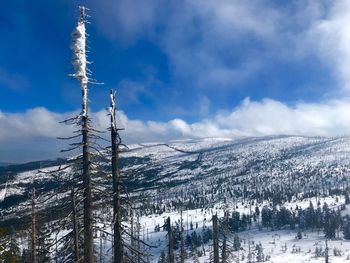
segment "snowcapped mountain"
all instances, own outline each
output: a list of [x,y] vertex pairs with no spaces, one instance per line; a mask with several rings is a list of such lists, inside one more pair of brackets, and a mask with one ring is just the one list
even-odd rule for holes
[[[153,198],[170,199],[180,196],[184,197],[192,195],[204,198],[206,205],[220,202],[229,197],[242,195],[245,188],[245,195],[251,195],[261,190],[290,192],[302,194],[318,189],[325,191],[333,187],[344,187],[349,183],[350,161],[350,137],[329,138],[317,137],[283,136],[272,136],[268,137],[247,138],[234,140],[220,138],[177,141],[166,143],[153,143],[134,145],[130,145],[128,150],[121,154],[121,173],[126,179],[126,185],[133,190],[153,192]],[[0,205],[2,216],[9,218],[16,215],[13,210],[19,205],[28,202],[30,198],[29,193],[34,181],[39,192],[43,195],[52,194],[58,186],[69,184],[68,177],[61,176],[59,180],[46,172],[54,170],[70,161],[63,160],[37,162],[21,165],[14,165],[0,168],[0,193],[2,198]],[[108,179],[104,179],[104,184],[108,186]]]
[[[214,212],[223,217],[225,211],[251,213],[250,200],[255,200],[261,209],[266,204],[285,206],[291,208],[297,205],[306,208],[311,200],[315,205],[322,197],[335,207],[335,198],[329,197],[349,188],[350,176],[350,137],[327,138],[323,137],[277,136],[264,137],[233,139],[218,138],[175,141],[167,143],[151,143],[130,145],[128,150],[122,152],[120,161],[121,171],[127,192],[134,205],[142,208],[142,216],[140,220],[144,233],[152,244],[158,247],[151,252],[157,257],[166,249],[164,232],[154,229],[162,225],[166,216],[171,216],[174,222],[179,220],[179,203],[187,215],[186,227],[188,232],[189,224],[196,224],[203,230]],[[69,198],[70,182],[73,172],[73,168],[68,168],[53,176],[50,172],[71,163],[71,158],[52,161],[46,161],[0,167],[0,213],[1,219],[0,227],[27,228],[30,217],[30,194],[34,183],[38,196],[38,201],[41,205],[42,217],[49,221],[59,219],[60,213],[49,213],[61,206],[62,201]],[[97,209],[104,210],[105,200],[98,193],[110,191],[111,177],[97,173],[93,176],[96,183],[95,202]],[[254,229],[252,233],[261,237],[261,242],[266,241],[266,236]],[[252,234],[248,232],[244,234],[247,238]],[[106,227],[106,223],[101,222],[100,226]],[[282,260],[283,256],[275,254]],[[287,233],[294,238],[295,234]],[[284,235],[281,240],[288,239]],[[102,164],[102,160],[96,160]],[[309,242],[309,248],[313,245]],[[207,259],[208,255],[202,257]]]

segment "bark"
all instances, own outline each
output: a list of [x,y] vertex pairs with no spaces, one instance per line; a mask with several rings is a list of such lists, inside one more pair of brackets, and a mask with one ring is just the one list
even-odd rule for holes
[[222,263],[227,263],[227,246],[226,233],[224,233],[223,237],[222,252]]
[[141,231],[140,216],[141,215],[137,214],[136,223],[137,240],[136,241],[137,246],[136,251],[137,263],[141,263],[141,258],[140,254],[141,244],[140,239]]
[[78,223],[77,216],[75,199],[74,195],[74,191],[72,188],[71,193],[72,212],[73,229],[73,233],[74,251],[74,262],[78,262],[79,260],[79,236]]
[[32,223],[31,248],[31,258],[33,263],[38,263],[37,254],[37,243],[36,218],[36,201],[35,192],[35,188],[33,188],[32,197]]
[[121,263],[124,261],[123,257],[124,253],[123,252],[123,248],[121,228],[121,213],[120,190],[121,192],[120,185],[120,172],[118,163],[119,155],[119,150],[118,131],[116,125],[115,115],[116,111],[115,106],[115,97],[113,91],[111,91],[111,98],[110,107],[111,112],[110,117],[111,125],[110,129],[111,129],[112,156],[112,169],[113,191],[113,205],[114,225],[113,223],[114,231],[114,263]]
[[[134,232],[135,228],[134,223],[134,213],[133,208],[131,208],[130,213],[131,220],[130,224],[131,224],[130,228],[131,240],[131,247],[135,249],[136,251],[136,248],[135,241],[133,237],[134,237]],[[132,253],[132,258],[136,260],[136,256],[134,255],[134,251],[130,252]]]
[[183,218],[182,207],[180,213],[181,214],[180,223],[180,239],[181,237],[180,244],[180,263],[184,263],[185,262],[186,252],[185,254],[184,239],[184,233],[183,222]]
[[218,217],[216,213],[212,218],[213,224],[213,241],[214,259],[214,263],[219,263],[219,241],[218,224]]
[[[90,165],[89,142],[89,138],[88,134],[89,130],[88,125],[88,119],[86,115],[82,117],[83,122],[82,126],[83,144],[83,186],[84,190],[83,194],[84,200],[84,256],[84,263],[93,263],[93,244],[92,221],[92,205],[91,184]],[[87,113],[87,106],[88,105],[84,104],[86,111]],[[83,89],[83,94],[85,90],[87,94],[87,90]]]
[[175,261],[174,253],[173,248],[173,240],[171,224],[170,217],[168,217],[166,221],[167,228],[168,234],[168,255],[169,263],[174,263]]

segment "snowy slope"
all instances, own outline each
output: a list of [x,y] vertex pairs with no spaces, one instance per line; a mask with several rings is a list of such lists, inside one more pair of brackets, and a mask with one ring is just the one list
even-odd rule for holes
[[[327,197],[332,189],[343,189],[349,186],[350,178],[350,137],[325,138],[321,137],[278,136],[246,138],[236,140],[221,138],[176,141],[165,143],[131,144],[128,151],[121,153],[121,174],[127,178],[127,187],[133,197],[142,195],[141,199],[135,199],[135,206],[142,205],[146,208],[140,219],[144,238],[158,248],[151,250],[156,261],[161,251],[166,251],[165,231],[155,232],[154,228],[157,224],[162,225],[167,216],[171,215],[173,222],[179,221],[179,212],[169,205],[180,200],[190,207],[184,211],[185,229],[189,229],[189,222],[200,224],[198,231],[210,226],[210,219],[214,212],[223,215],[223,210],[232,211],[248,212],[245,201],[261,191],[290,193],[290,200],[283,200],[285,207],[307,207],[310,200],[316,205],[316,199],[337,207],[344,202],[343,198]],[[55,198],[50,198],[45,207],[52,207],[68,196],[69,179],[72,175],[72,171],[68,169],[59,177],[59,181],[48,173],[60,167],[56,164],[52,166],[13,173],[7,180],[7,174],[0,174],[0,216],[10,222],[14,218],[20,218],[29,214],[30,193],[34,179],[42,200],[55,193]],[[265,251],[272,255],[271,262],[323,262],[311,253],[318,246],[324,246],[323,234],[311,232],[301,240],[295,241],[295,232],[284,230],[269,232],[254,229],[239,234],[246,241],[254,236],[254,241],[263,244]],[[348,242],[341,240],[330,242],[330,249],[334,246],[343,248],[343,257],[335,257],[331,262],[343,262],[349,253]],[[107,192],[111,183],[108,177],[100,178]],[[152,212],[152,205],[165,212],[160,215]],[[208,254],[200,257],[200,262],[208,262]],[[321,193],[322,197],[308,196],[315,191]],[[67,186],[67,191],[58,193],[56,189]],[[298,252],[292,253],[293,246],[302,248]],[[280,249],[282,244],[287,244],[287,252]],[[110,246],[107,241],[104,249],[109,250]],[[210,251],[211,247],[207,246],[203,251]],[[242,247],[247,251],[247,242]],[[266,196],[266,203],[271,202]]]

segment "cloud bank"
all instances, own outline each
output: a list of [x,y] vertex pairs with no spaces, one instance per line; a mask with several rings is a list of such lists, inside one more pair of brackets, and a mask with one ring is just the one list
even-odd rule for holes
[[[350,101],[342,100],[335,100],[322,103],[309,104],[300,102],[292,106],[270,99],[265,99],[261,101],[252,101],[248,97],[235,109],[218,111],[213,118],[209,118],[193,123],[189,123],[182,119],[173,119],[167,122],[145,121],[129,119],[124,112],[118,112],[118,125],[126,129],[121,134],[126,143],[135,143],[165,141],[177,139],[217,137],[235,138],[245,136],[277,135],[281,134],[319,136],[338,136],[350,134],[350,114],[348,114],[350,107]],[[0,112],[0,161],[26,161],[34,159],[52,158],[59,156],[60,149],[67,148],[67,141],[57,141],[56,137],[72,136],[73,127],[58,123],[77,112],[59,113],[51,112],[44,108],[35,108],[22,113],[10,113]],[[105,132],[110,122],[109,121],[106,109],[90,114],[95,128]],[[22,147],[22,151],[18,151],[19,147]]]

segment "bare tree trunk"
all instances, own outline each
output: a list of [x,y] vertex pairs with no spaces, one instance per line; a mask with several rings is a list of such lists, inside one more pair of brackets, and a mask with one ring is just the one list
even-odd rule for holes
[[[92,221],[92,202],[91,187],[90,166],[89,143],[88,130],[89,132],[88,123],[88,119],[87,115],[82,117],[83,122],[82,126],[83,144],[83,185],[84,191],[83,195],[84,199],[84,262],[89,263],[93,262],[93,244]],[[87,105],[83,103],[83,108],[87,109]],[[85,90],[87,94],[87,91],[85,88],[83,94]],[[87,96],[86,94],[82,96]]]
[[225,230],[224,231],[223,239],[222,250],[222,263],[227,263],[227,242],[226,238],[227,240],[226,234],[227,234]]
[[137,253],[136,258],[137,256],[137,263],[141,263],[141,258],[139,252],[140,254],[141,244],[140,240],[141,230],[140,217],[139,213],[137,213],[136,222],[137,242],[136,240],[137,244],[137,248],[136,249]]
[[214,263],[219,263],[219,241],[218,224],[218,217],[216,213],[212,218],[213,224],[213,241],[214,259]]
[[326,246],[325,251],[325,263],[329,263],[329,250],[328,245],[328,241],[326,238],[325,242]]
[[[134,223],[134,212],[132,207],[130,210],[130,215],[131,219],[130,224],[130,229],[131,239],[130,244],[131,242],[131,247],[136,249],[135,242],[134,238],[133,238],[135,233],[134,232],[135,228]],[[132,258],[135,259],[136,259],[136,256],[134,255],[134,251],[131,251],[132,255]]]
[[103,263],[103,256],[102,253],[103,255],[102,242],[102,238],[100,234],[100,242],[99,257],[99,263]]
[[181,206],[180,215],[181,215],[180,218],[180,239],[181,237],[180,244],[180,263],[184,263],[185,261],[185,257],[186,257],[185,253],[184,242],[184,234],[183,221],[183,217],[182,208]]
[[111,132],[112,154],[112,169],[113,191],[113,217],[114,225],[113,223],[114,229],[114,263],[122,263],[124,254],[123,251],[122,235],[121,230],[121,214],[120,191],[120,172],[118,164],[119,152],[119,147],[120,139],[118,134],[118,130],[116,126],[116,122],[115,115],[116,111],[115,104],[115,94],[111,90],[110,97],[111,101],[110,102],[110,118],[111,124],[110,128]]
[[33,187],[32,198],[32,223],[31,248],[31,258],[33,263],[38,263],[37,256],[37,240],[36,221],[36,202],[35,191],[35,187]]
[[74,247],[74,262],[78,262],[79,260],[79,236],[78,223],[77,219],[76,206],[74,194],[74,190],[72,187],[71,194],[72,212],[73,229]]
[[252,263],[252,260],[253,256],[252,258],[251,243],[250,238],[248,238],[248,263]]
[[168,255],[169,263],[174,263],[175,261],[174,253],[173,248],[173,242],[172,229],[171,224],[170,217],[168,217],[166,222],[168,234]]

